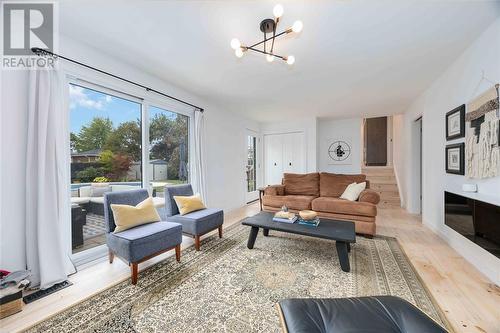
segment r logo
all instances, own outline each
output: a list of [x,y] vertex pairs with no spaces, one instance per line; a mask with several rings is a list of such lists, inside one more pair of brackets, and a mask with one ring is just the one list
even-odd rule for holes
[[3,4],[3,56],[25,56],[32,55],[31,48],[35,47],[48,50],[53,50],[54,46],[54,3],[31,3],[7,2]]

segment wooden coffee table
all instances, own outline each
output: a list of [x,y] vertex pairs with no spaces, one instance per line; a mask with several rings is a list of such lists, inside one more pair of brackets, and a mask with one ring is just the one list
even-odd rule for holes
[[336,248],[340,263],[341,269],[346,272],[350,272],[350,266],[348,252],[350,252],[350,244],[356,242],[355,233],[355,223],[348,221],[344,221],[329,219],[321,219],[320,224],[316,227],[303,225],[296,223],[291,224],[271,221],[275,213],[266,212],[262,211],[254,216],[243,219],[240,223],[251,227],[251,229],[247,245],[248,249],[253,249],[258,234],[259,228],[262,228],[264,236],[269,236],[269,230],[273,230],[319,238],[327,239],[336,241]]

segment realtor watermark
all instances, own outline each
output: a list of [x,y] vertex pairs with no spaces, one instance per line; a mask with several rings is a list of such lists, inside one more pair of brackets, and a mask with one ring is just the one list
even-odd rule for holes
[[4,1],[1,6],[2,28],[2,69],[21,69],[41,68],[52,69],[55,65],[55,58],[50,56],[38,56],[31,50],[35,48],[46,51],[57,53],[58,41],[58,23],[57,2]]

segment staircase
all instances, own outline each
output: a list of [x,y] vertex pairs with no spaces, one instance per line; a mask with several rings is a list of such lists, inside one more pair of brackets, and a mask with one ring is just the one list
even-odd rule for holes
[[400,207],[400,198],[396,179],[394,173],[393,167],[366,167],[362,169],[362,173],[366,175],[370,183],[370,188],[380,194],[380,202],[378,206],[383,208]]

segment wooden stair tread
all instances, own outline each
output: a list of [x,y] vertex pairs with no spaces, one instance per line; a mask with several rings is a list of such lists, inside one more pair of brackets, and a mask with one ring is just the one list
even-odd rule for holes
[[370,188],[378,193],[380,197],[380,202],[377,206],[384,207],[399,207],[401,204],[399,191],[394,173],[394,169],[391,167],[366,167],[362,169],[362,173],[366,175],[367,179],[370,183]]

